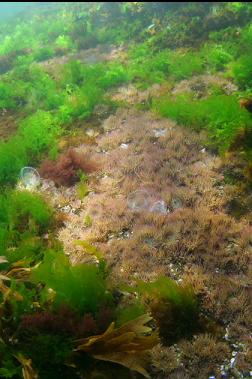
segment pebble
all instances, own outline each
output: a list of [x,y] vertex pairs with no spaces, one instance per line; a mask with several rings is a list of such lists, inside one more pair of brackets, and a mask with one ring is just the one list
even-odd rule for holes
[[66,213],[71,213],[73,210],[70,205],[68,205],[63,207],[60,209]]
[[230,362],[230,368],[234,368],[236,363],[237,357],[235,357],[231,359]]
[[165,130],[167,129],[154,129],[154,136],[157,138],[165,136],[167,131]]
[[149,30],[155,27],[155,24],[150,24],[152,25],[149,25],[147,29]]
[[120,233],[119,231],[119,236],[123,238],[130,238],[130,237],[132,233],[133,232],[125,231],[121,231]]
[[125,149],[125,150],[128,149],[129,145],[125,143],[122,143],[120,146],[120,148]]
[[229,333],[228,328],[226,328],[226,332],[224,336],[225,340],[229,340]]
[[101,154],[104,154],[108,155],[111,154],[107,151],[103,149],[99,148],[98,148],[94,151]]
[[99,135],[100,134],[96,131],[92,129],[88,129],[86,132],[86,134],[90,137],[95,137]]

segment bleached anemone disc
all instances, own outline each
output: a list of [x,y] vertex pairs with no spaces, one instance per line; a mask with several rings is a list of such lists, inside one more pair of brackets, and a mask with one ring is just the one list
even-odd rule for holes
[[178,197],[173,197],[171,200],[171,205],[173,209],[173,210],[181,208],[183,205],[182,200]]
[[87,213],[92,219],[96,219],[101,218],[104,212],[104,211],[103,207],[99,204],[95,204],[97,205],[93,205],[93,206],[88,208],[88,213]]
[[150,209],[150,212],[159,213],[164,214],[169,213],[169,209],[168,209],[166,204],[163,200],[159,200],[152,204],[152,205]]
[[150,205],[150,195],[148,191],[144,190],[138,190],[129,194],[127,200],[127,204],[130,209],[134,211],[139,211],[148,209]]
[[20,172],[20,183],[24,188],[29,190],[36,189],[40,184],[40,176],[38,172],[35,168],[31,167],[23,167]]

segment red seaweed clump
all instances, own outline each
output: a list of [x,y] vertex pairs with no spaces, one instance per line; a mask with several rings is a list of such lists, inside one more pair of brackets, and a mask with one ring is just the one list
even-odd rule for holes
[[86,155],[78,152],[74,149],[68,149],[65,153],[61,154],[56,161],[54,161],[47,159],[43,161],[40,167],[39,171],[41,176],[47,179],[53,180],[56,185],[69,186],[73,185],[79,181],[80,171],[81,171],[87,174],[97,171],[99,167],[97,163],[92,160]]

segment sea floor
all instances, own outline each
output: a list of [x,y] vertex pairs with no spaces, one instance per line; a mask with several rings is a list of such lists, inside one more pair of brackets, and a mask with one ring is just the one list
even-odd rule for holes
[[[204,148],[200,135],[182,128],[171,121],[157,117],[150,113],[131,108],[119,109],[103,121],[99,128],[83,129],[83,133],[92,137],[92,143],[75,145],[76,150],[91,157],[100,167],[97,172],[88,177],[88,194],[81,200],[79,196],[78,184],[69,188],[57,187],[51,181],[43,180],[41,191],[53,204],[57,211],[63,212],[63,225],[58,232],[58,237],[72,263],[95,262],[96,258],[89,254],[86,243],[94,246],[102,252],[111,270],[111,278],[117,283],[133,284],[139,279],[150,281],[165,274],[176,281],[191,284],[200,300],[202,311],[217,323],[212,334],[208,329],[195,335],[191,341],[180,341],[174,346],[159,346],[153,350],[153,378],[207,378],[212,369],[220,378],[222,373],[229,373],[227,377],[245,377],[241,373],[249,375],[251,339],[249,335],[251,283],[246,273],[251,249],[251,226],[246,216],[237,220],[227,213],[227,203],[233,195],[233,187],[225,185],[221,159]],[[86,241],[82,245],[77,241]]]

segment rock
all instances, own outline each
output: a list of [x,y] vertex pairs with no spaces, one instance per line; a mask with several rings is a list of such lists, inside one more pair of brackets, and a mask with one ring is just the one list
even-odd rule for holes
[[99,135],[99,132],[94,130],[95,129],[88,129],[86,132],[86,134],[90,137],[95,137]]
[[[234,368],[236,364],[237,358],[237,351],[235,355],[232,359],[231,357],[230,364],[230,368]],[[233,356],[233,353],[232,354]]]
[[120,146],[120,148],[124,149],[124,150],[128,149],[129,145],[130,144],[122,143]]
[[166,129],[161,129],[161,128],[159,129],[154,129],[154,136],[157,138],[162,137],[166,135],[167,131]]
[[72,211],[72,207],[69,205],[65,205],[67,206],[64,206],[60,209],[66,213],[71,213]]

